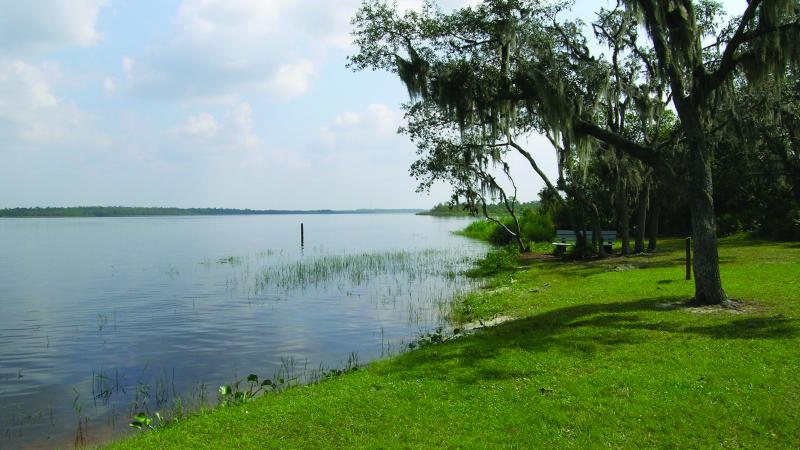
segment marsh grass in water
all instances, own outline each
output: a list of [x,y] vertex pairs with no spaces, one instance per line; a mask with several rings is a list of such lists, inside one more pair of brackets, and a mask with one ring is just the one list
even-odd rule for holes
[[407,282],[421,278],[438,276],[453,279],[469,267],[472,259],[466,256],[459,256],[453,251],[426,249],[417,251],[394,251],[352,254],[321,254],[284,264],[270,265],[258,270],[255,276],[255,286],[253,291],[255,295],[272,287],[284,290],[301,289],[318,286],[333,280],[343,280],[355,286],[360,286],[379,276],[405,277]]
[[[395,356],[408,350],[443,342],[451,337],[463,314],[453,308],[454,300],[464,297],[481,282],[467,277],[464,273],[474,265],[476,257],[457,249],[429,249],[350,253],[330,253],[315,247],[297,259],[285,252],[268,250],[242,256],[232,256],[199,262],[207,269],[229,271],[226,285],[231,297],[246,296],[255,298],[277,293],[288,301],[303,301],[302,297],[293,294],[313,290],[315,294],[333,291],[346,296],[367,296],[376,307],[396,309],[403,304],[407,325],[417,332],[407,340],[385,340],[381,333],[379,356]],[[299,361],[291,356],[281,358],[280,367],[270,376],[261,377],[254,373],[221,385],[214,389],[206,383],[194,383],[188,392],[179,391],[175,385],[185,386],[190,381],[177,378],[175,369],[154,371],[145,366],[139,375],[128,381],[118,370],[92,372],[90,405],[80,398],[76,399],[76,405],[93,407],[93,411],[106,410],[104,427],[116,428],[118,421],[126,419],[130,427],[146,431],[177,423],[192,415],[214,408],[242,405],[266,394],[278,394],[292,387],[311,385],[358,370],[361,364],[357,353],[351,352],[345,362],[327,368],[322,362],[310,369],[307,359]],[[89,414],[79,411],[76,440],[85,443],[89,427]],[[98,315],[98,331],[102,331],[109,323],[109,317]],[[117,410],[122,399],[128,399],[128,404]]]
[[[288,357],[281,358],[281,367],[269,378],[261,378],[256,374],[250,374],[246,377],[218,387],[216,408],[240,406],[250,402],[261,396],[268,394],[277,394],[291,388],[316,384],[358,370],[361,366],[357,352],[351,352],[344,364],[333,368],[327,368],[321,363],[317,368],[309,368],[307,360],[301,366],[294,358]],[[170,405],[165,402],[160,403],[161,408],[154,410],[147,407],[147,403],[131,405],[136,412],[131,414],[129,426],[138,430],[147,431],[182,421],[193,414],[202,413],[207,409],[207,390],[205,385],[198,385],[198,390],[192,390],[191,399],[187,402],[177,395]],[[77,406],[76,411],[79,417],[79,425],[76,437],[76,447],[79,438],[82,446],[85,440],[87,418],[81,416],[82,406]],[[419,338],[424,341],[430,343],[430,337],[426,335]],[[74,405],[81,405],[77,391]],[[187,409],[187,404],[195,405],[193,409]],[[414,348],[418,345],[410,345],[409,348]],[[149,392],[149,388],[142,390]],[[442,333],[440,328],[437,333]]]
[[[410,216],[324,218],[306,224],[306,247],[300,249],[293,222],[291,235],[282,235],[283,226],[295,219],[268,218],[123,220],[61,223],[48,222],[53,231],[42,241],[36,221],[16,224],[4,233],[3,248],[17,261],[3,274],[9,297],[26,300],[5,305],[3,329],[15,336],[13,348],[0,349],[0,360],[8,365],[0,373],[0,448],[33,447],[72,447],[79,424],[87,446],[127,432],[130,419],[141,412],[154,419],[157,411],[166,422],[217,406],[218,388],[252,372],[273,380],[282,355],[301,363],[293,371],[308,374],[290,382],[303,384],[345,371],[348,352],[359,352],[359,364],[404,351],[416,336],[446,325],[454,292],[475,286],[463,273],[486,246],[453,236],[450,231],[468,223]],[[34,266],[57,267],[44,279],[36,278]],[[79,394],[80,416],[72,408],[73,386]]]

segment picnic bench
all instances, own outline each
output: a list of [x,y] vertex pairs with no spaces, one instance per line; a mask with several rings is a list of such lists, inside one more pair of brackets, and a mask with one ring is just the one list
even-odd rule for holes
[[[556,241],[552,243],[555,247],[555,254],[560,255],[564,253],[568,247],[576,244],[576,238],[574,230],[556,230]],[[603,230],[601,234],[600,244],[604,246],[606,253],[611,253],[614,241],[616,240],[616,231],[612,230]],[[586,231],[585,234],[587,243],[592,243],[594,235],[592,231]]]

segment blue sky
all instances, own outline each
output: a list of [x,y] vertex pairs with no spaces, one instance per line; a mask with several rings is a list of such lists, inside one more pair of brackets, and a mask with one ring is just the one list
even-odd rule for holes
[[[407,170],[414,157],[414,147],[394,131],[403,123],[399,105],[407,99],[404,88],[392,75],[376,72],[354,73],[344,67],[350,53],[349,20],[360,1],[351,0],[0,0],[0,161],[0,207],[95,205],[266,208],[282,209],[427,207],[448,197],[447,187],[438,185],[430,196],[417,194]],[[542,184],[520,160],[512,161],[522,199],[534,199]],[[550,174],[556,172],[553,152],[544,139],[532,135],[527,144]],[[590,13],[606,1],[577,1],[577,15]],[[745,0],[725,1],[732,13],[743,9]],[[470,0],[442,0],[444,9],[462,5]],[[401,0],[400,7],[415,7],[420,0]]]

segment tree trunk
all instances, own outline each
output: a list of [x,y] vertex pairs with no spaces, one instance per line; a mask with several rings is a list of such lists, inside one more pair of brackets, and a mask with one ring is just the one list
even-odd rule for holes
[[628,202],[627,191],[624,187],[623,183],[619,181],[617,187],[616,204],[619,232],[621,243],[621,251],[622,255],[630,255],[630,214]]
[[712,170],[710,158],[711,152],[707,144],[698,114],[693,105],[677,103],[682,122],[690,153],[689,160],[689,190],[694,257],[693,265],[695,284],[695,303],[703,305],[720,304],[726,300],[720,276],[713,194]]
[[637,215],[637,224],[635,246],[634,253],[642,253],[644,250],[644,243],[645,233],[647,214],[649,206],[649,183],[645,182],[640,193],[639,204]]
[[592,219],[593,227],[593,246],[596,244],[600,258],[605,258],[605,252],[604,243],[602,239],[602,229],[600,215],[597,207],[593,205],[593,221]]
[[576,235],[575,256],[581,259],[585,257],[587,249],[587,244],[586,235],[583,230],[575,230]]
[[522,238],[522,233],[521,226],[517,217],[513,210],[508,209],[514,222],[515,230],[514,236],[518,246],[520,253],[527,253],[529,249],[525,243]]
[[[492,217],[488,213],[487,207],[485,199],[481,198],[480,201],[483,214],[485,218],[495,223],[502,228],[514,238],[521,253],[525,253],[529,250],[526,246],[521,237],[521,227],[518,219],[512,207],[509,206],[508,202],[504,201],[505,208],[512,218],[514,223],[515,231],[510,230],[502,221]],[[506,197],[501,188],[495,184],[501,192],[504,200]]]
[[516,235],[515,238],[517,242],[518,248],[521,254],[522,253],[527,253],[529,249],[527,247],[521,238],[520,235]]
[[573,187],[570,189],[563,189],[567,196],[567,200],[565,203],[569,220],[576,237],[576,244],[574,252],[575,256],[582,259],[585,254],[586,244],[585,234],[583,231],[585,228],[585,216],[580,210],[582,203],[583,197],[579,191]]
[[650,215],[648,234],[649,238],[648,247],[649,252],[655,251],[657,247],[657,241],[659,229],[660,214],[661,208],[661,203],[658,197],[658,190],[653,190],[653,197],[650,203],[652,204]]

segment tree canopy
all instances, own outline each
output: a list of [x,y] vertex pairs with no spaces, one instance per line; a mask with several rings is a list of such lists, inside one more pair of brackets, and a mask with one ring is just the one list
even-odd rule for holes
[[[567,207],[569,219],[580,241],[587,214],[597,226],[603,219],[598,205],[613,203],[623,229],[630,221],[628,206],[638,207],[637,228],[643,230],[651,191],[663,194],[671,190],[658,187],[681,185],[690,212],[695,254],[695,302],[718,303],[726,301],[719,274],[712,175],[714,155],[724,148],[723,132],[738,119],[743,105],[735,106],[737,96],[748,95],[797,77],[800,54],[800,7],[796,0],[751,0],[742,14],[723,24],[721,4],[710,0],[623,0],[611,9],[599,9],[588,33],[584,23],[563,18],[570,2],[525,0],[486,0],[475,6],[444,13],[430,0],[418,11],[399,11],[395,5],[379,0],[365,1],[353,20],[357,53],[350,57],[350,66],[356,70],[377,69],[395,73],[407,87],[411,101],[406,110],[416,128],[406,128],[422,154],[412,173],[432,175],[428,180],[445,179],[457,190],[484,191],[493,184],[483,173],[490,164],[504,169],[506,151],[520,152],[546,184],[549,197]],[[548,137],[559,157],[559,176],[554,184],[539,169],[532,151],[520,147],[519,138],[535,131]],[[797,122],[782,116],[790,146],[796,151]],[[595,54],[589,49],[600,44],[606,51]],[[760,141],[770,140],[764,133],[750,136]],[[783,166],[793,167],[788,157]],[[459,164],[439,165],[444,160]]]

